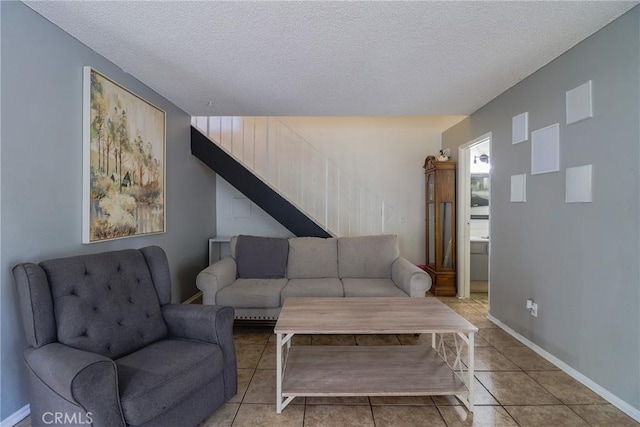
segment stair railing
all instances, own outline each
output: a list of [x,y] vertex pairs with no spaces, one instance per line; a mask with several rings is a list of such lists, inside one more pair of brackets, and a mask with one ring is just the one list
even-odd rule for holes
[[393,207],[373,193],[343,170],[277,117],[197,116],[192,118],[192,125],[223,149],[331,234],[335,236],[350,236],[380,234],[388,231],[388,227],[395,214]]

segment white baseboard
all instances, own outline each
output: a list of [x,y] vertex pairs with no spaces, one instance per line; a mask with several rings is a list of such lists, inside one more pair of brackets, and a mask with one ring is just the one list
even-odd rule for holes
[[183,304],[190,304],[198,298],[202,296],[202,291],[200,291],[194,295],[183,302]]
[[30,405],[28,404],[23,407],[5,419],[0,422],[0,427],[11,427],[16,425],[30,414]]
[[634,407],[614,394],[554,356],[518,333],[491,315],[486,317],[493,322],[516,339],[534,351],[539,355],[596,393],[636,421],[640,422],[640,409]]

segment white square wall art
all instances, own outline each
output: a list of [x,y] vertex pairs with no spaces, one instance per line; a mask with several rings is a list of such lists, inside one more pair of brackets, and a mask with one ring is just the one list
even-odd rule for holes
[[526,174],[521,174],[517,175],[511,175],[511,187],[510,202],[526,202]]
[[512,117],[512,144],[517,144],[528,140],[528,112],[525,112],[516,116]]
[[592,92],[592,81],[590,80],[585,83],[577,87],[566,92],[566,125],[571,124],[593,117]]
[[559,122],[547,127],[533,131],[531,135],[531,174],[533,175],[559,171],[560,167],[559,130]]
[[579,203],[592,202],[592,165],[585,165],[566,169],[566,203]]

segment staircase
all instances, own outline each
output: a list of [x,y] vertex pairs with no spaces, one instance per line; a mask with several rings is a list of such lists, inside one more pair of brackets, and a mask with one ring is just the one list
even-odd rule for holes
[[393,208],[337,167],[336,163],[322,155],[319,151],[279,119],[274,117],[200,117],[192,117],[192,153],[241,192],[297,236],[316,236],[320,237],[383,234],[386,226],[393,215]]
[[199,159],[279,222],[297,236],[322,237],[331,237],[331,235],[314,221],[303,213],[295,206],[246,168],[218,145],[214,143],[197,129],[192,126],[191,131],[191,152]]

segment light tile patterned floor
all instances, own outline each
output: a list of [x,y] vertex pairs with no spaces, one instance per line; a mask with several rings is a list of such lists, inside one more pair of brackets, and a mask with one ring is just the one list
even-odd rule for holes
[[[487,305],[487,294],[472,294],[472,299],[440,298],[447,305],[479,327],[480,331],[476,338],[476,411],[471,415],[456,398],[450,396],[385,398],[381,397],[305,398],[297,398],[279,415],[275,415],[275,338],[271,328],[236,328],[234,335],[238,356],[239,378],[239,391],[236,397],[204,422],[201,427],[235,426],[377,426],[524,426],[551,427],[574,426],[640,426],[627,416],[526,347],[486,319]],[[430,338],[409,335],[387,336],[338,335],[334,336],[295,336],[294,345],[401,345],[430,344]],[[447,338],[446,345],[453,345],[453,341]]]
[[[476,411],[471,415],[456,398],[448,396],[410,397],[297,398],[278,416],[275,411],[275,339],[272,328],[236,328],[234,333],[238,362],[238,394],[202,423],[201,427],[276,426],[280,427],[347,426],[395,426],[399,427],[422,426],[525,426],[548,427],[579,426],[623,427],[640,425],[613,406],[498,328],[486,318],[488,304],[486,294],[472,294],[472,299],[439,298],[445,303],[480,328],[476,341]],[[412,345],[431,341],[411,335],[385,336],[301,336],[294,337],[293,345]],[[19,426],[30,427],[30,421],[27,417]]]

